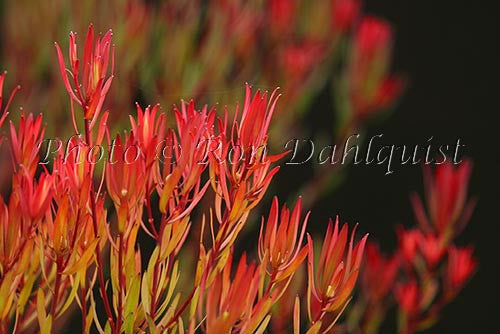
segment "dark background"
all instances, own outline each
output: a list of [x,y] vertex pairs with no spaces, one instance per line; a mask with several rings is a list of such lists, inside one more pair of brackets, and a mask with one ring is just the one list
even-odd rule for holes
[[[428,333],[500,333],[500,325],[498,320],[500,296],[498,266],[499,224],[498,213],[498,166],[500,154],[497,124],[494,115],[499,113],[497,99],[498,58],[499,32],[497,12],[491,3],[482,2],[386,0],[366,0],[365,11],[386,19],[393,25],[396,35],[394,50],[394,69],[407,75],[409,81],[405,94],[391,116],[369,127],[368,137],[382,132],[386,144],[424,144],[432,135],[434,143],[453,144],[459,137],[466,146],[463,151],[474,163],[469,193],[479,199],[471,221],[459,239],[458,244],[475,243],[475,254],[479,259],[479,270],[455,301],[446,307],[438,324]],[[382,248],[389,251],[396,245],[396,236],[391,230],[395,224],[414,225],[409,196],[412,191],[423,192],[421,166],[401,166],[391,175],[386,176],[383,166],[352,165],[348,166],[346,182],[313,207],[312,222],[326,221],[327,217],[338,214],[347,222],[359,222],[362,229],[370,231],[371,237],[379,240]],[[323,93],[318,100],[319,109],[329,107],[328,93]],[[310,122],[311,130],[323,121],[324,113],[316,115],[316,121]],[[284,181],[279,173],[275,183]],[[324,225],[317,228],[324,231]],[[389,326],[385,332],[392,332]]]

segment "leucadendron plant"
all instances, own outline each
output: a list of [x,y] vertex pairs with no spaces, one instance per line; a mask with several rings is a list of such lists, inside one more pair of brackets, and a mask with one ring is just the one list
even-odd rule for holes
[[[447,249],[448,254],[444,302],[452,299],[475,268],[470,249],[458,249],[451,244],[456,231],[467,220],[470,209],[463,210],[468,170],[439,169],[435,183],[429,182],[429,219],[416,199],[415,210],[422,230],[414,239],[405,232],[400,253],[409,256],[402,278],[393,285],[395,275],[384,265],[374,266],[379,257],[372,249],[367,266],[387,275],[387,287],[370,287],[369,272],[363,274],[363,257],[368,235],[360,236],[346,224],[330,221],[320,243],[306,232],[310,214],[302,212],[303,201],[300,197],[291,211],[274,197],[268,216],[262,218],[258,240],[242,254],[236,247],[246,224],[254,224],[251,212],[262,200],[279,168],[277,164],[288,152],[271,155],[268,148],[270,127],[280,96],[279,92],[255,92],[247,84],[243,103],[234,108],[197,107],[194,101],[182,102],[168,114],[157,105],[144,107],[136,105],[137,115],[130,115],[129,130],[113,135],[108,122],[110,111],[103,108],[114,77],[114,49],[111,31],[96,37],[90,24],[80,58],[76,33],[71,33],[67,58],[59,46],[55,45],[62,85],[68,94],[74,134],[68,141],[57,141],[55,151],[46,139],[42,117],[21,110],[19,123],[10,122],[8,133],[0,142],[9,146],[11,160],[11,187],[8,193],[0,198],[0,333],[60,333],[68,330],[70,317],[79,310],[81,318],[79,331],[84,334],[159,333],[287,333],[325,334],[353,328],[345,320],[359,276],[363,277],[366,294],[361,296],[381,301],[393,287],[400,311],[401,333],[410,333],[419,328],[426,314],[435,315],[442,303],[431,306],[437,295],[426,298],[425,292],[436,284],[438,268]],[[4,126],[16,87],[1,113],[0,126]],[[360,97],[361,113],[370,113],[370,103]],[[369,32],[363,30],[358,39],[370,39]],[[4,78],[3,73],[0,77],[0,107]],[[51,162],[42,150],[54,153]],[[364,71],[352,64],[355,73]],[[358,305],[358,313],[365,311]]]
[[[214,107],[197,109],[193,101],[183,103],[173,111],[174,127],[167,127],[168,115],[157,106],[137,107],[137,117],[130,116],[130,131],[112,136],[107,123],[109,112],[102,109],[114,75],[114,51],[111,31],[96,38],[90,25],[83,48],[83,58],[79,59],[76,33],[71,33],[68,59],[56,43],[56,48],[62,82],[69,96],[75,134],[55,155],[52,163],[40,159],[45,129],[41,116],[22,113],[19,125],[10,124],[10,147],[12,159],[12,189],[6,203],[2,200],[0,239],[1,243],[0,333],[54,333],[64,329],[66,313],[76,304],[81,310],[81,333],[120,333],[264,333],[270,321],[273,307],[285,293],[295,273],[312,253],[312,239],[305,245],[305,221],[299,229],[302,212],[300,199],[291,214],[284,206],[278,219],[278,200],[274,200],[267,223],[262,223],[258,260],[243,254],[237,261],[234,251],[239,234],[248,222],[250,213],[261,201],[279,167],[273,165],[288,152],[270,156],[268,150],[268,130],[280,96],[276,89],[272,94],[255,92],[247,85],[244,103],[232,114],[227,107],[220,115]],[[320,333],[335,324],[324,320],[327,314],[339,315],[347,302],[357,277],[366,237],[355,248],[352,240],[345,255],[345,226],[339,237],[328,232],[324,246],[337,262],[320,264],[309,280],[330,280],[321,305],[308,305],[314,315],[302,328],[310,333]],[[193,279],[181,281],[183,252],[198,252]],[[150,256],[142,257],[138,235],[144,232],[154,245]],[[194,229],[198,231],[197,249],[183,247]],[[207,212],[196,212],[202,199],[212,202]],[[8,114],[5,109],[0,120],[4,123]],[[345,256],[348,265],[341,261]]]

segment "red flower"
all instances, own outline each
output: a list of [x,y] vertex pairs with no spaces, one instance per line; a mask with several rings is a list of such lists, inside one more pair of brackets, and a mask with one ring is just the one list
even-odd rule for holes
[[399,242],[399,248],[406,261],[413,262],[415,256],[418,248],[419,242],[421,238],[421,231],[414,229],[410,230],[406,230],[403,228],[399,228],[397,231]]
[[42,117],[40,114],[35,118],[32,113],[27,116],[22,112],[17,132],[13,123],[10,124],[11,142],[14,163],[16,164],[15,168],[17,169],[17,166],[22,166],[33,178],[39,161],[39,157],[40,145],[43,139],[45,128],[42,124]]
[[295,10],[296,6],[295,0],[270,0],[269,3],[270,22],[272,29],[276,31],[277,34],[282,34],[288,29],[292,28],[293,26],[291,23],[294,19]]
[[137,143],[145,157],[148,182],[149,185],[151,182],[150,172],[156,159],[157,162],[161,155],[161,151],[160,148],[165,135],[166,118],[164,113],[161,113],[157,118],[157,114],[159,107],[159,103],[152,108],[149,106],[144,110],[136,103],[137,113],[137,121],[131,116],[129,116],[132,129],[132,132]]
[[288,46],[283,49],[283,54],[284,64],[287,77],[304,78],[319,61],[323,58],[324,52],[323,46],[319,43],[312,40],[307,40],[297,43]]
[[23,170],[18,173],[16,179],[14,179],[13,189],[15,194],[19,197],[19,204],[24,215],[34,220],[41,219],[46,213],[52,200],[53,190],[53,183],[54,177],[44,171],[36,180],[23,169]]
[[363,18],[357,30],[354,38],[350,69],[350,92],[352,103],[353,112],[359,116],[363,116],[382,108],[388,107],[401,92],[403,84],[401,79],[393,77],[389,74],[390,57],[393,34],[391,27],[388,23],[380,19],[368,16]]
[[[3,100],[3,90],[4,80],[7,73],[5,70],[0,76],[0,110],[1,114],[0,117],[0,128],[1,128],[8,114],[8,110],[13,98],[16,93],[20,88],[20,86],[18,86],[12,91],[7,103],[5,107],[2,112]],[[0,142],[1,144],[1,139]]]
[[448,286],[453,290],[460,289],[465,282],[470,278],[474,271],[477,265],[477,261],[472,257],[473,249],[474,248],[470,247],[458,248],[454,246],[451,246],[448,251],[449,256],[448,258],[447,281]]
[[381,253],[377,244],[370,242],[368,242],[366,246],[366,251],[364,267],[361,273],[362,275],[362,281],[364,290],[372,302],[379,302],[383,300],[394,284],[399,267],[399,262],[397,256],[388,257]]
[[208,334],[230,333],[240,319],[240,327],[243,323],[241,320],[250,318],[254,304],[254,302],[259,290],[259,284],[261,280],[260,273],[260,267],[253,263],[247,264],[245,254],[240,260],[233,279],[230,279],[232,259],[231,253],[222,272],[218,274],[208,290],[206,305],[206,330]]
[[395,289],[394,294],[396,301],[401,309],[406,313],[410,315],[414,314],[418,311],[419,305],[420,293],[418,285],[416,281],[412,279],[413,280],[397,285]]
[[355,42],[359,52],[359,56],[362,57],[368,61],[373,61],[375,57],[383,56],[383,53],[387,53],[391,47],[392,41],[392,29],[388,23],[378,18],[370,16],[367,16],[362,19],[355,36]]
[[431,229],[439,233],[446,233],[448,238],[459,232],[467,222],[472,212],[473,206],[473,201],[467,201],[467,197],[468,184],[471,172],[471,162],[465,161],[458,166],[454,166],[451,162],[438,165],[433,175],[427,168],[424,175],[425,177],[426,199],[428,215],[425,213],[422,202],[415,194],[412,198],[414,211],[420,225],[427,230]]
[[306,216],[299,233],[300,216],[302,207],[302,202],[300,197],[293,209],[291,215],[288,209],[283,205],[278,225],[278,198],[274,197],[267,224],[265,226],[265,234],[264,231],[264,218],[262,221],[259,238],[259,245],[258,249],[261,262],[268,263],[271,268],[270,274],[276,282],[292,276],[307,255],[308,251],[306,245],[301,249],[302,242],[304,237],[309,213]]
[[446,248],[445,247],[442,239],[432,234],[428,234],[420,237],[419,243],[420,249],[428,265],[431,269],[435,267],[443,257],[445,253]]
[[354,246],[354,236],[356,228],[352,231],[350,241],[345,254],[348,237],[348,227],[345,223],[339,233],[338,224],[338,217],[333,228],[333,221],[330,220],[323,243],[319,259],[317,266],[318,270],[314,271],[314,260],[313,241],[308,235],[308,246],[309,250],[308,261],[309,287],[308,291],[310,303],[309,308],[309,313],[311,320],[315,322],[320,319],[323,312],[333,312],[345,305],[349,298],[353,289],[357,279],[366,242],[368,235],[364,236],[359,243]]
[[359,0],[332,0],[332,25],[336,33],[337,32],[344,33],[351,29],[355,21],[358,17],[361,9],[361,4]]
[[[111,45],[112,33],[110,29],[101,39],[100,35],[94,43],[94,32],[93,25],[89,25],[84,48],[83,69],[81,81],[79,75],[79,69],[80,61],[77,57],[76,33],[70,32],[69,51],[69,55],[70,69],[66,69],[64,58],[59,45],[55,42],[61,75],[66,89],[72,100],[81,105],[84,111],[84,118],[87,120],[93,120],[99,115],[106,95],[110,87],[113,78],[114,64],[114,49]],[[108,78],[108,70],[110,58],[111,53],[111,73]],[[67,72],[71,73],[69,78]]]
[[173,131],[169,131],[164,141],[165,145],[162,154],[163,170],[158,172],[157,189],[160,199],[159,207],[161,212],[166,215],[167,221],[180,219],[189,214],[201,198],[210,184],[208,181],[202,186],[201,176],[207,165],[204,160],[207,153],[208,137],[208,129],[212,128],[215,116],[215,110],[203,107],[201,111],[195,110],[194,101],[187,103],[182,103],[181,108],[174,108],[177,123],[178,137]]
[[[279,171],[279,165],[271,169],[271,165],[289,152],[269,157],[267,145],[269,125],[279,96],[275,90],[268,99],[268,92],[262,94],[259,90],[252,98],[251,88],[247,84],[245,101],[240,118],[238,106],[230,133],[227,133],[228,111],[226,110],[224,120],[218,119],[219,134],[212,130],[209,153],[210,173],[213,187],[217,194],[221,194],[221,200],[217,200],[218,204],[216,210],[218,221],[223,222],[220,206],[223,200],[229,213],[226,220],[233,224],[247,212],[258,204],[265,193],[273,177]],[[234,230],[230,228],[225,231]]]
[[140,149],[135,143],[133,135],[129,136],[125,135],[123,142],[120,135],[117,135],[116,140],[111,144],[110,158],[106,165],[106,171],[105,175],[108,192],[115,205],[118,218],[118,226],[119,232],[123,232],[128,222],[133,220],[143,213],[139,208],[145,195],[145,184],[146,180],[143,176],[145,172],[145,163],[144,156],[140,154]]

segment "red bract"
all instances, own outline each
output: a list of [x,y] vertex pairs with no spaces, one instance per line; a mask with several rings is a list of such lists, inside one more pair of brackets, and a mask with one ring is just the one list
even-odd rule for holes
[[54,177],[44,171],[36,180],[23,169],[17,174],[17,178],[13,179],[13,188],[15,195],[19,197],[19,204],[24,215],[36,221],[44,216],[51,202],[53,193],[53,183]]
[[404,228],[400,228],[397,230],[399,242],[399,248],[401,253],[406,261],[412,262],[415,256],[418,249],[419,244],[421,237],[421,232],[415,229],[409,230],[405,230]]
[[419,241],[419,246],[422,254],[428,265],[430,269],[433,269],[439,262],[442,258],[445,253],[446,249],[443,240],[437,236],[432,234],[428,234],[422,236]]
[[399,260],[397,256],[388,257],[381,253],[377,244],[368,241],[366,248],[365,262],[361,273],[361,277],[364,290],[371,302],[376,303],[380,302],[389,293],[393,286],[399,269]]
[[40,115],[35,118],[32,113],[26,117],[23,111],[21,115],[19,126],[17,131],[12,121],[10,125],[11,141],[11,146],[13,155],[14,169],[23,168],[33,178],[39,161],[40,144],[41,145],[45,130],[45,126],[42,126],[42,116]]
[[394,295],[399,306],[409,315],[415,314],[418,310],[420,301],[420,294],[418,284],[415,280],[410,280],[410,281],[403,283],[398,284],[395,288]]
[[[5,107],[5,108],[2,109],[3,105],[3,88],[5,77],[7,73],[5,70],[0,76],[0,114],[1,112],[0,120],[0,129],[9,113],[8,110],[13,98],[16,93],[20,88],[20,86],[18,86],[12,91],[10,96]],[[1,144],[1,139],[0,142]]]
[[270,268],[268,271],[273,281],[280,281],[292,276],[307,255],[308,251],[306,245],[301,249],[309,214],[309,212],[305,218],[299,233],[300,216],[302,207],[301,197],[297,202],[291,214],[284,204],[278,221],[278,198],[274,197],[268,220],[264,230],[264,218],[262,221],[259,238],[259,245],[258,249],[261,262],[269,264]]
[[467,222],[472,212],[473,205],[473,201],[467,201],[466,197],[468,188],[468,184],[471,172],[471,162],[465,161],[456,167],[450,162],[445,163],[438,166],[433,174],[426,168],[425,173],[426,202],[428,214],[425,213],[422,202],[415,194],[412,198],[414,211],[419,223],[424,230],[433,230],[441,234],[445,234],[446,238],[450,238],[461,230]]
[[252,99],[251,89],[247,84],[245,101],[240,119],[237,106],[236,116],[233,122],[230,135],[227,133],[228,113],[227,109],[223,120],[218,120],[219,133],[212,130],[209,158],[211,182],[216,194],[215,213],[218,221],[221,226],[216,238],[216,242],[221,242],[220,246],[225,247],[236,237],[245,222],[250,210],[258,204],[264,195],[273,177],[278,172],[279,166],[270,170],[272,163],[278,160],[287,153],[269,156],[267,151],[268,127],[276,105],[278,97],[275,90],[268,99],[267,93],[262,94],[258,91]]
[[317,265],[317,270],[314,269],[314,260],[313,241],[308,235],[308,246],[309,250],[308,261],[309,287],[308,286],[309,316],[313,323],[320,321],[326,312],[332,312],[336,311],[345,305],[348,301],[357,279],[366,242],[368,235],[365,235],[360,242],[354,245],[354,236],[356,229],[352,231],[350,240],[346,251],[348,236],[348,227],[345,223],[339,233],[338,217],[333,228],[333,221],[330,220],[328,226]]
[[158,104],[153,107],[148,106],[144,111],[138,104],[136,104],[137,114],[137,122],[131,115],[130,118],[131,128],[138,145],[140,146],[143,155],[145,155],[147,168],[151,168],[153,160],[161,158],[161,151],[159,145],[165,134],[165,114],[161,113],[157,118],[157,113],[159,109],[159,105]]
[[[94,32],[93,25],[89,25],[84,47],[83,70],[80,77],[80,61],[77,55],[76,33],[71,32],[69,40],[69,70],[66,69],[64,58],[59,45],[55,42],[59,64],[60,72],[66,89],[72,100],[81,105],[84,111],[84,119],[89,120],[96,119],[100,112],[106,95],[111,85],[114,69],[114,48],[111,47],[112,35],[111,29],[101,39],[100,35],[94,43]],[[111,73],[108,78],[108,70],[110,58],[111,53]]]
[[363,18],[360,23],[355,34],[350,69],[350,93],[352,101],[352,106],[354,114],[361,117],[379,109],[388,107],[395,99],[399,94],[402,88],[402,83],[400,79],[389,75],[390,53],[392,41],[392,30],[388,23],[380,19],[369,16]]
[[112,148],[110,155],[110,159],[106,165],[106,182],[109,194],[115,205],[118,216],[118,223],[119,231],[123,233],[127,222],[133,221],[141,216],[142,212],[142,208],[139,204],[143,201],[145,194],[145,184],[146,180],[143,176],[145,172],[145,162],[144,158],[140,153],[140,149],[135,143],[133,135],[129,136],[125,135],[123,142],[120,135],[117,135],[116,139],[110,144]]
[[324,47],[321,43],[311,40],[306,40],[296,44],[290,45],[283,49],[283,54],[281,55],[287,76],[298,78],[304,78],[312,69],[316,62],[320,59],[322,59],[325,52]]
[[[236,139],[237,140],[236,144],[240,144],[245,153],[251,150],[257,150],[267,143],[269,126],[278,100],[280,96],[275,89],[268,100],[268,92],[262,93],[259,91],[252,97],[251,87],[247,85],[246,88],[245,100],[240,121],[233,124],[235,127],[236,133],[232,134],[237,136]],[[235,113],[238,114],[238,109]]]
[[448,284],[445,287],[455,292],[460,289],[463,285],[471,276],[475,270],[477,265],[477,261],[472,256],[473,251],[473,247],[468,247],[458,248],[454,246],[451,246],[448,251],[448,264],[446,280],[445,284]]
[[297,4],[295,0],[270,0],[268,5],[269,7],[270,23],[274,33],[279,34],[283,34],[292,27],[290,24],[294,17]]
[[[239,320],[249,319],[252,314],[253,305],[259,289],[260,277],[260,268],[253,263],[247,265],[245,254],[240,260],[233,279],[230,279],[231,271],[232,255],[228,260],[224,269],[216,278],[209,290],[207,295],[206,310],[206,333],[210,334],[229,333]],[[245,324],[242,320],[240,327]]]
[[158,172],[156,189],[160,197],[159,209],[166,217],[167,221],[172,221],[180,219],[188,215],[201,198],[209,186],[209,182],[202,183],[201,175],[207,166],[205,159],[209,142],[207,138],[208,129],[212,127],[215,114],[215,110],[208,110],[206,106],[200,111],[196,111],[192,100],[189,104],[182,103],[180,111],[176,106],[174,109],[177,123],[178,137],[172,130],[168,131],[160,156],[163,166],[162,171]]
[[22,216],[18,197],[12,196],[8,205],[4,204],[3,197],[0,197],[0,245],[4,246],[0,248],[0,283],[2,279],[16,263],[20,261],[21,253],[25,251],[26,241],[30,238],[31,232],[31,225],[26,224],[26,220],[24,220]]
[[88,157],[89,147],[83,143],[80,137],[73,137],[68,141],[67,145],[60,150],[54,161],[54,174],[56,178],[55,186],[56,192],[56,197],[62,198],[69,195],[77,201],[79,208],[85,208],[89,199],[88,192],[89,192],[91,180],[88,176],[90,173],[91,164]]
[[359,52],[359,56],[367,62],[372,62],[376,60],[376,58],[384,58],[388,56],[388,51],[392,42],[392,29],[388,23],[380,19],[370,16],[368,16],[363,18],[356,33],[355,40],[357,48]]
[[350,30],[354,24],[360,13],[361,5],[360,0],[332,0],[332,26],[336,32],[344,33]]

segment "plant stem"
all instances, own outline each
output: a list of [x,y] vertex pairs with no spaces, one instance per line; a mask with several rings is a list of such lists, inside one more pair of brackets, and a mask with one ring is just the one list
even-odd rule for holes
[[123,302],[122,298],[124,289],[123,270],[122,272],[123,266],[123,236],[120,232],[119,237],[118,263],[118,303],[117,320],[115,328],[115,334],[119,334],[121,330],[121,326],[123,317],[122,312],[123,314]]
[[58,256],[56,262],[56,275],[54,289],[54,297],[52,303],[51,311],[52,317],[52,321],[55,321],[57,304],[59,296],[59,289],[61,282],[61,276],[62,276],[61,272],[61,268],[62,260],[60,256]]
[[[99,245],[99,243],[96,248],[97,267],[100,290],[101,295],[104,303],[105,311],[107,315],[110,326],[113,331],[114,328],[114,323],[110,305],[107,295],[104,278],[103,270],[102,257]],[[94,236],[97,240],[98,236],[99,238],[98,231],[95,194],[94,185],[92,181],[93,175],[93,169],[91,168],[89,172],[91,180],[90,185],[90,197],[93,228],[94,232]],[[85,127],[85,139],[86,143],[90,148],[91,142],[91,133],[89,120],[85,119],[84,121]]]

